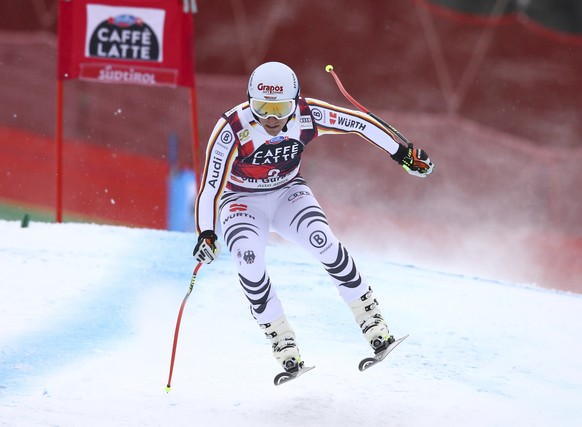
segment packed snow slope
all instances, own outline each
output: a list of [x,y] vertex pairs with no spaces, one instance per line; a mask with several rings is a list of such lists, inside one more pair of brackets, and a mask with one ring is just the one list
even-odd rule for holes
[[361,269],[372,284],[394,335],[411,334],[384,362],[361,374],[357,369],[358,360],[371,353],[351,315],[321,267],[293,245],[274,239],[267,250],[271,276],[296,331],[303,359],[317,368],[291,383],[276,388],[271,381],[279,369],[270,352],[270,345],[252,318],[239,286],[230,256],[225,251],[215,263],[202,267],[185,309],[181,327],[171,392],[165,393],[176,318],[195,264],[190,254],[195,240],[192,234],[96,225],[31,223],[28,229],[13,221],[0,221],[0,425],[9,427],[52,426],[225,426],[229,427],[290,426],[577,426],[582,425],[582,342],[579,331],[582,320],[582,296],[521,285],[489,281],[392,263],[373,254],[351,250]]

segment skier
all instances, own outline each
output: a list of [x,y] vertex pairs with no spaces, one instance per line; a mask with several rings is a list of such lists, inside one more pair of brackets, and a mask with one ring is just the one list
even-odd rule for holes
[[434,167],[425,151],[406,147],[396,142],[391,131],[369,115],[300,96],[299,80],[291,68],[280,62],[267,62],[254,69],[248,83],[247,100],[223,114],[212,131],[207,147],[205,167],[196,203],[196,215],[198,238],[193,254],[197,262],[210,263],[218,257],[220,249],[216,232],[219,220],[224,241],[235,261],[241,286],[251,306],[251,313],[272,343],[273,355],[287,373],[297,373],[303,366],[294,331],[286,317],[280,300],[266,270],[265,249],[269,231],[275,231],[284,238],[299,244],[321,262],[345,302],[351,310],[366,339],[376,354],[395,341],[380,311],[372,290],[356,266],[351,256],[330,229],[325,215],[309,186],[300,174],[300,160],[304,148],[319,135],[355,133],[386,152],[412,175],[424,177],[430,174]]

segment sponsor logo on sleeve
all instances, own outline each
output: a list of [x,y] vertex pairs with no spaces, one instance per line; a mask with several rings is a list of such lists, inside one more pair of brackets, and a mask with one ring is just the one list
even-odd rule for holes
[[334,124],[336,123],[337,119],[337,113],[333,112],[330,112],[330,114],[329,123],[333,125]]
[[313,129],[313,125],[311,116],[300,116],[299,120],[300,122],[300,129]]
[[220,176],[223,166],[224,159],[222,155],[218,155],[214,152],[210,160],[209,167],[210,165],[210,175],[208,181],[209,185],[216,189],[218,184],[218,179]]
[[311,108],[311,112],[314,118],[317,122],[319,122],[323,121],[324,117],[324,115],[322,111],[318,108]]
[[345,116],[340,116],[338,120],[338,124],[346,128],[352,129],[356,129],[361,131],[365,130],[366,126],[365,124],[358,120],[353,119],[344,117]]
[[234,137],[233,133],[229,131],[224,131],[223,133],[222,131],[220,138],[221,142],[227,145],[231,143],[233,141]]

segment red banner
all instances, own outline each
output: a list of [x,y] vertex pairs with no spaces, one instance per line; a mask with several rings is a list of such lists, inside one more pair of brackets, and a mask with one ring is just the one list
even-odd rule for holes
[[59,35],[58,80],[79,79],[108,83],[122,83],[155,86],[194,86],[193,53],[193,14],[183,11],[182,0],[59,0]]

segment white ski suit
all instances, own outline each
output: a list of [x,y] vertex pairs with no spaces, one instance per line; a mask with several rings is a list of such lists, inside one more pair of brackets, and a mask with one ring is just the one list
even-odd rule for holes
[[366,293],[368,286],[349,254],[332,232],[322,209],[300,173],[300,163],[302,152],[318,135],[355,133],[391,155],[395,153],[399,146],[390,130],[368,115],[358,111],[342,108],[314,99],[299,97],[295,114],[291,116],[285,128],[275,137],[269,135],[253,115],[247,101],[224,113],[217,123],[212,133],[207,147],[205,168],[196,204],[197,232],[221,228],[224,241],[236,264],[240,283],[251,305],[252,313],[260,325],[271,322],[283,315],[283,308],[267,273],[265,263],[265,249],[269,232],[274,231],[286,239],[298,243],[322,263],[345,302],[349,304]]

